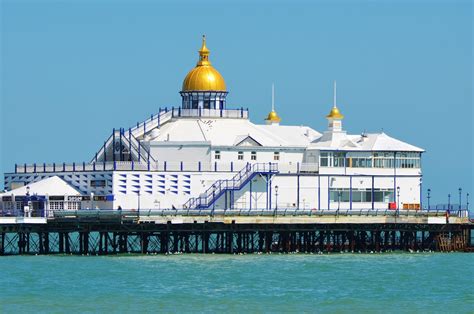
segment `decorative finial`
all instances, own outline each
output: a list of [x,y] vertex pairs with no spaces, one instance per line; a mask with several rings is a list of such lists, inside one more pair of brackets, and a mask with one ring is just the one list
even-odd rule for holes
[[272,109],[265,120],[267,123],[268,124],[274,124],[278,125],[281,120],[281,119],[278,115],[275,110],[275,102],[274,89],[274,85],[272,82]]
[[342,120],[344,117],[340,112],[338,108],[337,107],[337,88],[336,81],[334,81],[334,84],[333,107],[331,111],[326,117],[329,119],[337,119]]
[[272,111],[275,111],[274,102],[274,83],[272,83]]
[[210,65],[209,58],[210,51],[209,50],[206,46],[206,35],[202,35],[202,45],[200,50],[199,51],[200,59],[197,65],[199,66],[206,65]]

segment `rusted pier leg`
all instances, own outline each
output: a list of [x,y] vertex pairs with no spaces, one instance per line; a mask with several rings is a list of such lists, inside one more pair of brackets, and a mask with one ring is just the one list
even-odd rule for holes
[[[38,240],[39,254],[45,254],[44,245],[43,237],[43,233],[41,232],[40,232],[36,235],[38,235]],[[29,244],[29,241],[28,242]]]
[[145,232],[141,232],[143,233],[140,233],[141,251],[142,254],[148,253],[149,235],[149,234]]
[[65,232],[64,234],[63,232],[64,239],[65,243],[64,241],[65,247],[65,252],[66,254],[70,254],[71,253],[70,246],[70,240],[69,233]]
[[0,256],[3,256],[5,253],[5,232],[1,232],[3,233],[0,233]]
[[49,254],[50,252],[50,245],[49,236],[49,232],[44,232],[43,235],[44,250],[44,254]]
[[60,232],[58,234],[58,252],[61,254],[65,253],[64,252],[64,233]]

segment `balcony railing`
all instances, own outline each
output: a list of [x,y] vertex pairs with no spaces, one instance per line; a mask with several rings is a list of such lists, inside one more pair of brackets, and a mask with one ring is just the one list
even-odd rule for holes
[[[255,164],[257,163],[237,162],[170,162],[166,161],[152,162],[118,161],[113,162],[95,162],[89,163],[83,162],[75,163],[31,164],[15,165],[15,174],[28,173],[47,173],[70,172],[84,172],[107,171],[148,171],[171,172],[234,172],[238,171],[248,164]],[[315,163],[276,163],[280,173],[317,173],[319,169],[319,165]]]

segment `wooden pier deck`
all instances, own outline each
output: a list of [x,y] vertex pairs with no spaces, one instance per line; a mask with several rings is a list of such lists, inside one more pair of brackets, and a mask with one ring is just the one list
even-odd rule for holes
[[454,213],[447,219],[444,212],[386,211],[363,210],[359,211],[330,211],[322,212],[298,210],[260,211],[233,210],[223,211],[189,211],[183,210],[169,211],[144,210],[138,211],[81,211],[56,212],[48,218],[0,217],[0,255],[31,254],[99,254],[139,253],[143,254],[158,253],[237,253],[304,252],[308,253],[337,252],[435,251],[472,251],[472,232],[474,225],[464,213]]

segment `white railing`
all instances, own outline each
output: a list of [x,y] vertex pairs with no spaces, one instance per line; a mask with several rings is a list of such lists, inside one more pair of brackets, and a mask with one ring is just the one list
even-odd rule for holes
[[[113,171],[149,171],[172,172],[237,172],[248,164],[252,165],[257,163],[237,162],[190,162],[168,161],[149,162],[143,161],[139,162],[135,161],[116,161],[114,162],[97,162],[87,163],[83,162],[77,163],[66,163],[15,165],[15,173],[46,173],[69,172]],[[312,163],[276,163],[280,173],[317,173],[319,169],[318,164]]]

